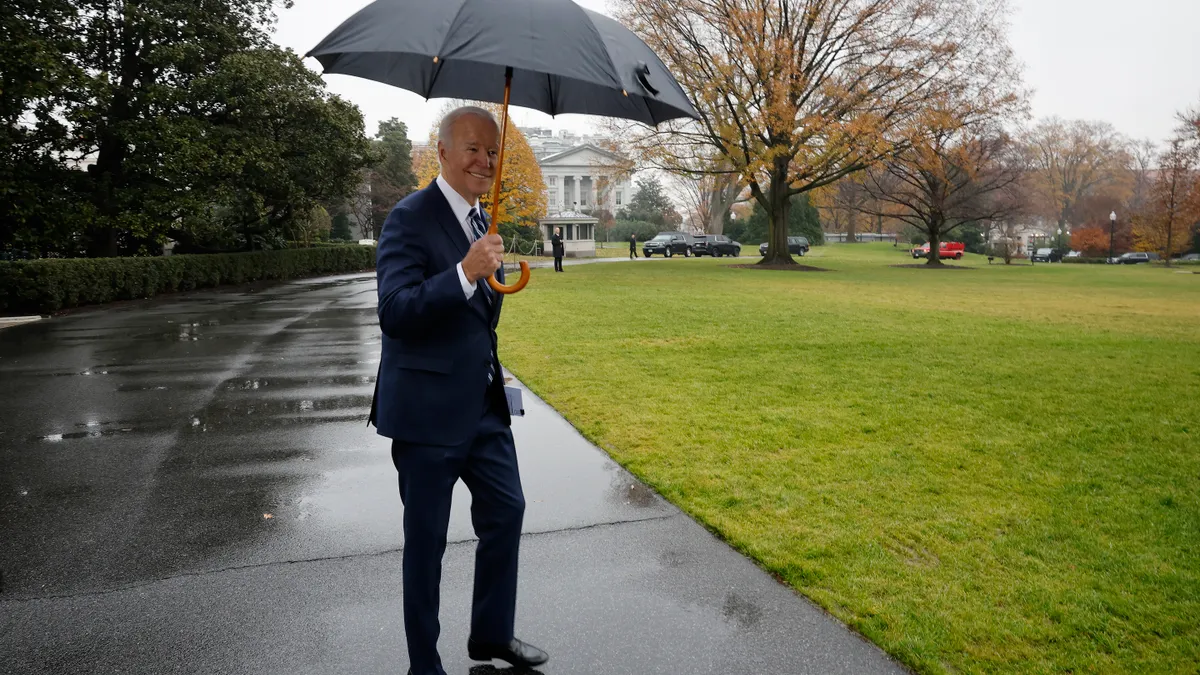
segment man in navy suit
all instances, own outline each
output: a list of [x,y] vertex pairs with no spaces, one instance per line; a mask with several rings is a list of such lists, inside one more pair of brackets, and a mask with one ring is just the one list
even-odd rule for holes
[[546,653],[514,637],[519,542],[525,505],[498,356],[496,330],[503,298],[486,284],[493,272],[503,279],[501,236],[487,234],[486,218],[478,199],[491,190],[499,156],[499,129],[495,118],[485,110],[469,107],[450,112],[439,127],[438,155],[442,172],[434,183],[397,203],[383,226],[377,249],[378,317],[383,335],[381,362],[370,418],[380,434],[393,440],[392,453],[404,509],[403,609],[410,664],[413,675],[445,675],[438,652],[441,563],[445,549],[453,486],[461,478],[472,493],[471,518],[478,540],[468,655],[475,660],[500,659],[524,668],[546,662]]

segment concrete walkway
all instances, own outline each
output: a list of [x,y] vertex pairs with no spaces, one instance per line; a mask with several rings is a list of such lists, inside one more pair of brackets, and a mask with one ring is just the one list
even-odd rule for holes
[[[255,293],[202,292],[22,325],[0,331],[0,466],[0,573],[0,673],[404,674],[406,665],[401,615],[401,510],[386,441],[364,425],[379,354],[373,277],[354,276],[298,282]],[[543,675],[770,674],[904,673],[884,654],[747,561],[622,470],[528,391],[525,417],[514,424],[527,500],[517,634],[551,652]],[[444,573],[441,648],[448,674],[508,672],[466,658],[473,547],[466,490],[456,492]]]

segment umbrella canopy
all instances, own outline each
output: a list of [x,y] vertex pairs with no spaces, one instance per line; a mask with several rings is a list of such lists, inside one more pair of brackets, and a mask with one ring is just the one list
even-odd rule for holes
[[675,118],[699,117],[686,95],[655,53],[630,31],[612,19],[582,8],[570,0],[377,0],[345,21],[308,54],[323,64],[324,72],[357,76],[404,88],[428,98],[459,98],[502,103],[506,97],[506,70],[511,69],[511,104],[551,114],[578,113],[629,119],[653,125]]

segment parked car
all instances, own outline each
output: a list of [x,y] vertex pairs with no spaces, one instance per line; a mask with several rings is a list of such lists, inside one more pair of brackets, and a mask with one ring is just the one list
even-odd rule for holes
[[653,238],[643,243],[643,254],[648,258],[655,254],[661,254],[668,258],[676,254],[682,254],[686,257],[690,257],[693,237],[683,232],[661,232]]
[[[962,258],[965,252],[965,245],[960,242],[940,242],[939,247],[939,258],[944,260],[948,258],[958,260]],[[930,245],[927,243],[911,249],[910,253],[913,259],[925,258],[929,256]]]
[[[801,236],[790,236],[787,238],[788,244],[788,252],[795,255],[804,256],[810,249],[810,244],[808,238]],[[766,242],[759,245],[759,254],[765,257],[768,247]]]
[[693,255],[699,256],[707,254],[714,257],[731,256],[740,256],[741,244],[723,235],[696,235],[692,248]]
[[1030,256],[1032,262],[1060,262],[1062,258],[1059,252],[1050,248],[1038,248]]
[[1067,253],[1065,257],[1068,258],[1075,258],[1082,257],[1082,252],[1080,251],[1072,250]]
[[1148,262],[1159,260],[1160,256],[1156,253],[1152,252],[1130,252],[1121,255],[1118,259],[1118,264],[1129,264],[1150,263]]
[[1183,255],[1179,259],[1180,261],[1185,262],[1200,262],[1200,253],[1191,253]]

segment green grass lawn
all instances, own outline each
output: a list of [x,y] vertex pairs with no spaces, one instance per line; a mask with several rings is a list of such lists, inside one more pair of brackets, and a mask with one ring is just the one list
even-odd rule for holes
[[1200,668],[1200,276],[1144,266],[992,265],[972,255],[956,271],[892,268],[914,261],[887,244],[819,246],[803,261],[831,271],[812,273],[733,269],[725,258],[571,267],[565,275],[537,269],[527,289],[507,302],[501,333],[504,363],[586,435],[655,489],[790,584],[921,673],[1196,673]]

